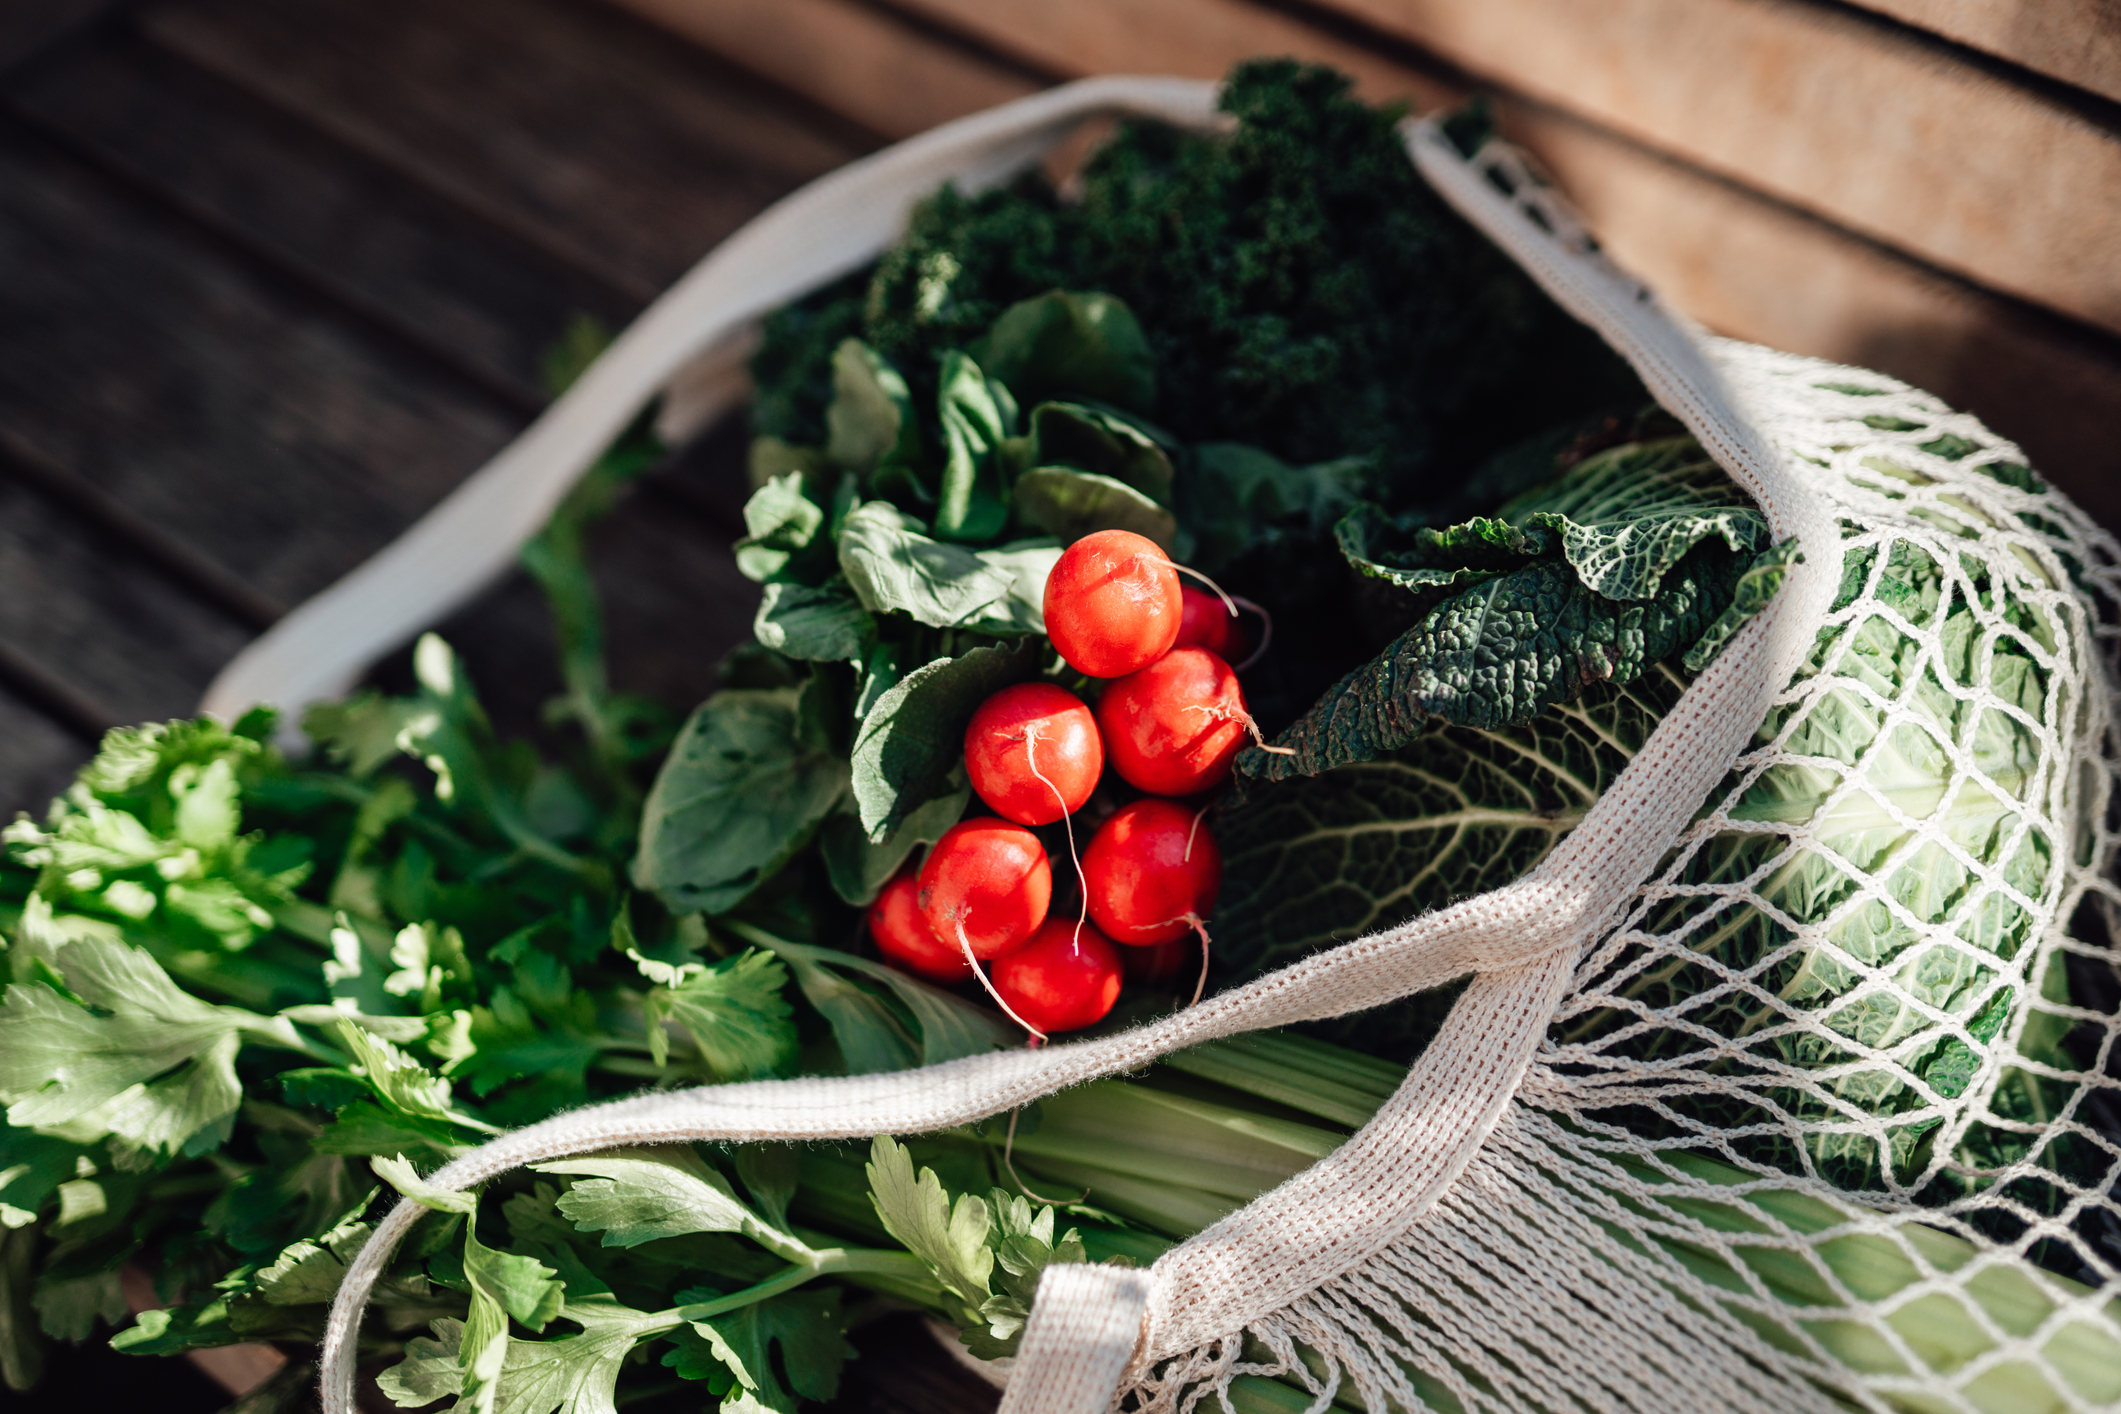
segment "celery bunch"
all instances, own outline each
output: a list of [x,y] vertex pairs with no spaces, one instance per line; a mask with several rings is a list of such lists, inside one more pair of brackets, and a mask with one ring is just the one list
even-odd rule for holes
[[[1261,1032],[1174,1054],[1139,1078],[1098,1082],[1044,1099],[1010,1134],[1005,1122],[913,1142],[927,1163],[919,1179],[942,1190],[973,1187],[983,1175],[1007,1183],[1009,1166],[1028,1192],[1056,1199],[1087,1189],[1098,1206],[1059,1203],[1060,1221],[1090,1259],[1146,1262],[1321,1159],[1371,1116],[1404,1079],[1404,1068],[1294,1034]],[[2121,1400],[2121,1302],[2113,1325],[2067,1324],[2043,1348],[2047,1369],[2019,1362],[1998,1365],[1963,1391],[1975,1408],[2010,1414]],[[1815,1270],[1794,1252],[1742,1246],[1746,1267],[1853,1376],[1914,1374],[1874,1329],[1851,1319]],[[1809,1236],[1849,1222],[1858,1210],[1807,1192],[1756,1189],[1722,1203],[1675,1191],[1652,1201],[1723,1234],[1760,1234],[1772,1223]],[[819,1225],[887,1242],[896,1227],[888,1194],[870,1195],[883,1221],[859,1208],[853,1153],[838,1149],[807,1154],[797,1208]],[[1904,1304],[1885,1318],[1934,1373],[1950,1373],[1991,1347],[1991,1339],[1973,1313],[1948,1295],[1935,1294]],[[2087,1288],[2024,1265],[1996,1265],[1963,1284],[1962,1296],[2008,1333],[2033,1331],[2056,1307],[2049,1291],[2071,1298]],[[1873,1233],[1851,1233],[1811,1248],[1846,1288],[1868,1302],[1887,1302],[1921,1276],[1898,1241]],[[1931,1268],[1955,1272],[1977,1256],[1973,1243],[1910,1219],[1898,1234]],[[1305,1408],[1312,1398],[1293,1383],[1240,1376],[1230,1394],[1240,1414],[1273,1414]],[[1717,1251],[1673,1240],[1664,1249],[1697,1279],[1735,1294],[1751,1290],[1748,1275]],[[996,1354],[1013,1347],[1019,1319],[988,1323],[971,1302],[935,1302],[960,1322],[974,1351]],[[957,1233],[989,1231],[1003,1269],[1010,1263],[1007,1234],[1024,1220],[989,1222],[984,1201],[966,1192],[952,1209]],[[1696,1153],[1660,1153],[1668,1168],[1718,1186],[1755,1182],[1758,1176]],[[1424,1372],[1408,1371],[1423,1399],[1439,1411],[1462,1409],[1452,1392]],[[876,1140],[870,1172],[893,1166],[913,1175],[907,1151],[890,1138]],[[1736,1301],[1728,1309],[1773,1343],[1788,1345],[1788,1334]],[[1623,1166],[1644,1183],[1670,1182],[1655,1167],[1638,1161]],[[1035,1287],[1036,1272],[1009,1271],[1011,1290]],[[1343,1386],[1337,1405],[1362,1408],[1352,1386]],[[1929,1403],[1886,1396],[1895,1407],[1926,1409]],[[995,1206],[1025,1201],[998,1189]],[[1633,1236],[1609,1226],[1610,1236],[1633,1246]]]

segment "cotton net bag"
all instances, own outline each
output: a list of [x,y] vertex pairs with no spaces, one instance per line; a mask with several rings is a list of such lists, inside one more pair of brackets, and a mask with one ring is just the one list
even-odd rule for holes
[[[1703,335],[1611,264],[1506,143],[1464,158],[1431,121],[1406,127],[1408,154],[1438,191],[1619,353],[1759,507],[1790,553],[1775,597],[1688,687],[1617,780],[1535,870],[1513,884],[1314,956],[1157,1023],[1104,1039],[981,1056],[897,1074],[758,1082],[647,1094],[566,1114],[486,1143],[429,1178],[464,1190],[521,1165],[622,1145],[846,1139],[958,1127],[1215,1037],[1372,1009],[1472,973],[1472,981],[1397,1093],[1338,1152],[1142,1269],[1057,1265],[1045,1274],[1003,1400],[1008,1412],[1189,1411],[1243,1374],[1282,1374],[1327,1403],[1410,1409],[2034,1410],[2121,1405],[2121,1097],[2111,1000],[2116,968],[2102,930],[2116,919],[2113,681],[2121,548],[1976,421],[1884,376]],[[397,543],[245,651],[209,692],[207,710],[301,703],[345,689],[368,661],[478,592],[650,395],[698,418],[728,398],[746,332],[763,313],[874,258],[898,233],[910,204],[946,180],[977,187],[1018,171],[1089,116],[1122,113],[1215,127],[1212,85],[1119,77],[1072,84],[944,127],[817,181],[758,218],[673,288],[538,423]],[[348,1270],[327,1324],[321,1374],[326,1414],[354,1414],[354,1339],[373,1284],[422,1208],[402,1200]],[[1855,1155],[1871,1182],[1836,1185]]]

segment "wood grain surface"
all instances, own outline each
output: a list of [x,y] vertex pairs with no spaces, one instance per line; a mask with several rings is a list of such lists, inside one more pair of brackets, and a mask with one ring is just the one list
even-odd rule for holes
[[513,433],[515,420],[447,385],[425,361],[379,342],[217,247],[211,239],[114,189],[91,171],[19,135],[0,131],[0,267],[36,274],[0,284],[0,417],[16,437],[182,537],[264,594],[288,604],[318,590],[415,517]]
[[694,0],[626,0],[627,8],[712,51],[727,56],[889,139],[900,138],[1037,90],[1048,78],[1030,69],[934,36],[853,0],[721,0],[707,5]]
[[1592,125],[1528,104],[1504,104],[1505,127],[1552,168],[1618,261],[1648,277],[1666,300],[1716,330],[1791,351],[1886,371],[1974,414],[2021,445],[2030,459],[2106,526],[2121,525],[2121,354],[2121,342],[1920,264],[1834,225],[1677,162],[1660,159]]
[[1608,0],[1591,7],[1565,0],[1333,0],[1334,7],[1425,48],[1495,85],[1532,97],[2001,290],[2112,330],[2121,326],[2121,139],[2074,106],[1938,55],[1929,45],[1846,11],[1792,0]]
[[136,188],[152,190],[195,222],[227,237],[255,258],[284,265],[342,301],[348,312],[472,378],[527,411],[545,400],[538,356],[560,340],[572,319],[586,314],[615,329],[637,313],[637,300],[462,211],[456,203],[385,165],[353,153],[312,126],[151,44],[130,37],[28,81],[9,95],[12,108],[40,130]]
[[818,115],[791,113],[787,99],[772,101],[756,80],[657,30],[615,22],[592,7],[563,0],[453,0],[446,6],[410,0],[188,0],[142,12],[145,33],[201,68],[289,110],[345,145],[425,184],[451,201],[643,303],[775,197],[859,154],[866,142]]
[[1863,8],[2110,99],[2121,100],[2121,0],[1859,0]]

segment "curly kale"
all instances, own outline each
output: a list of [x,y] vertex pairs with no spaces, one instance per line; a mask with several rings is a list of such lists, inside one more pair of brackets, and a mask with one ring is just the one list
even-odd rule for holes
[[[1373,495],[1393,507],[1422,507],[1443,497],[1438,479],[1533,431],[1640,395],[1627,368],[1428,188],[1408,160],[1394,129],[1399,114],[1357,102],[1345,77],[1325,68],[1272,59],[1239,66],[1226,85],[1221,106],[1239,121],[1229,136],[1190,135],[1151,121],[1127,124],[1085,169],[1080,200],[1068,204],[1038,175],[973,197],[945,188],[917,209],[905,238],[874,268],[861,318],[862,337],[906,373],[917,404],[927,404],[944,351],[965,346],[1008,305],[1054,288],[1107,291],[1126,301],[1140,319],[1156,356],[1161,391],[1156,419],[1183,440],[1247,442],[1297,465],[1359,455],[1370,459]],[[757,430],[798,442],[819,442],[832,341],[849,330],[850,298],[843,283],[775,317],[757,361]]]

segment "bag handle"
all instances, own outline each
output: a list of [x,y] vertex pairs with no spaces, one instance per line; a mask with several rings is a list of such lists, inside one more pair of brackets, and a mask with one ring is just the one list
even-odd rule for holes
[[912,204],[948,181],[972,188],[991,185],[1020,171],[1088,116],[1138,113],[1192,129],[1214,126],[1216,85],[1188,79],[1114,76],[1075,82],[963,118],[836,170],[776,203],[717,248],[652,304],[579,379],[517,438],[371,559],[287,615],[236,655],[208,687],[199,711],[231,721],[255,703],[276,704],[292,722],[309,703],[345,694],[373,662],[465,604],[511,568],[522,545],[543,526],[566,493],[643,406],[694,361],[727,353],[764,314],[874,259],[902,232]]

